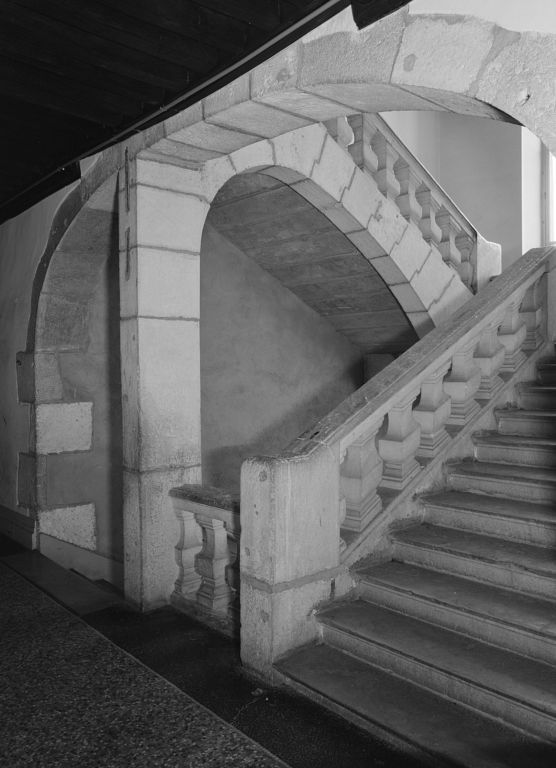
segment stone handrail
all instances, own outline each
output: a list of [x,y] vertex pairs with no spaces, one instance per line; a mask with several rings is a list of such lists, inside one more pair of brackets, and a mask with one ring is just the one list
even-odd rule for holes
[[239,501],[237,496],[212,487],[196,485],[183,485],[170,491],[174,511],[180,525],[180,537],[176,549],[176,560],[179,570],[171,602],[182,611],[201,618],[206,622],[229,634],[237,634],[239,619],[239,563],[238,559],[240,530]]
[[331,134],[352,156],[358,166],[373,176],[381,192],[395,203],[404,217],[418,226],[425,240],[440,251],[443,260],[457,272],[466,286],[475,292],[501,271],[501,246],[484,239],[441,186],[399,138],[379,114],[356,114],[329,121],[325,124]]
[[[494,404],[501,389],[516,378],[530,355],[543,344],[546,317],[545,276],[549,262],[555,260],[556,248],[532,250],[457,311],[446,323],[431,332],[341,404],[279,456],[248,459],[242,467],[242,534],[241,549],[242,619],[242,651],[245,663],[269,675],[271,661],[291,648],[314,639],[315,626],[310,611],[319,603],[347,590],[346,566],[362,554],[361,546],[378,523],[387,524],[395,507],[424,485],[452,447],[474,429],[478,417]],[[256,632],[257,646],[250,645],[249,636],[254,630],[252,614],[253,605],[269,618]]]

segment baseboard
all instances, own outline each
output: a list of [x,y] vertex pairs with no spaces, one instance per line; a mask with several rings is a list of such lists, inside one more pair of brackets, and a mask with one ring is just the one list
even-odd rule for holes
[[0,505],[0,532],[20,544],[29,549],[35,549],[38,545],[38,531],[35,519]]
[[74,570],[92,580],[106,580],[123,592],[123,564],[116,561],[70,543],[62,541],[46,534],[39,534],[39,549],[41,554],[67,569]]

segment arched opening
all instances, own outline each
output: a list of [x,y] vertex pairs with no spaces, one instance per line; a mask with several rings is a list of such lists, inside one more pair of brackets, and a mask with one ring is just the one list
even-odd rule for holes
[[365,364],[376,364],[378,359],[390,360],[413,344],[417,335],[386,283],[346,236],[327,217],[293,189],[273,176],[255,172],[234,176],[218,191],[206,220],[201,249],[201,436],[203,483],[238,490],[241,463],[247,455],[278,452],[361,385],[365,377]]
[[118,250],[118,224],[113,197],[101,208],[84,207],[78,214],[50,258],[36,307],[34,334],[34,386],[35,433],[34,446],[37,460],[36,497],[40,550],[49,557],[94,579],[105,579],[121,586],[123,577],[122,457],[122,427],[120,361]]

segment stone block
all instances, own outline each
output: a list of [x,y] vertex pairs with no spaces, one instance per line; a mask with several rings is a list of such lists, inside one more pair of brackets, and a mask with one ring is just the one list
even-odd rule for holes
[[351,82],[368,84],[371,79],[377,82],[388,82],[405,25],[404,14],[398,13],[381,20],[380,24],[374,24],[359,32],[346,30],[341,30],[331,33],[324,27],[318,38],[309,39],[303,46],[301,68],[298,81],[300,86],[304,90],[313,83],[338,83],[342,85]]
[[290,134],[274,138],[271,142],[274,148],[275,165],[295,170],[305,178],[310,177],[313,166],[320,156],[323,146],[328,134],[321,125],[315,124],[297,130]]
[[224,110],[206,117],[207,122],[231,129],[242,131],[263,138],[272,138],[284,133],[291,131],[311,123],[310,119],[299,116],[247,99],[245,102],[231,106]]
[[36,451],[40,454],[57,453],[77,451],[86,451],[91,449],[93,433],[92,424],[93,402],[78,402],[74,403],[48,403],[36,405]]
[[63,399],[63,384],[60,369],[59,359],[57,355],[51,353],[37,352],[34,357],[35,365],[35,377],[36,385],[35,392],[36,402],[51,402]]
[[220,156],[222,153],[198,147],[193,147],[173,139],[163,138],[150,147],[150,151],[169,158],[173,160],[183,161],[188,165],[196,166],[200,165],[207,160]]
[[122,358],[124,449],[124,464],[131,469],[148,470],[200,464],[200,391],[199,368],[199,322],[176,319],[139,318],[122,322],[121,329]]
[[345,191],[340,202],[357,220],[362,226],[366,228],[372,213],[374,212],[383,198],[381,193],[371,176],[357,169],[350,185]]
[[197,123],[203,119],[203,111],[202,102],[199,101],[182,111],[165,119],[163,125],[165,135],[169,136],[176,131],[193,124]]
[[91,550],[96,550],[96,524],[95,505],[91,503],[81,505],[39,510],[39,532],[81,547]]
[[[412,281],[414,276],[417,278],[425,263],[431,254],[431,250],[430,246],[423,238],[419,229],[413,223],[409,223],[406,228],[401,239],[394,246],[390,252],[390,256],[407,279]],[[442,267],[445,265],[441,262]]]
[[243,463],[241,472],[242,526],[241,553],[240,559],[242,572],[271,585],[298,579],[338,566],[339,562],[339,454],[336,450],[323,450],[308,457],[290,461],[269,458],[249,459]]
[[199,254],[203,227],[209,207],[207,202],[195,196],[187,196],[171,191],[142,186],[137,188],[137,208],[136,212],[137,242],[131,241],[130,246],[139,245],[151,247],[159,247],[181,251],[185,250]]
[[433,303],[438,301],[451,282],[459,279],[451,269],[447,267],[440,257],[436,258],[434,253],[429,250],[428,257],[411,278],[411,286],[422,301],[424,305],[428,310]]
[[429,332],[434,329],[435,325],[429,314],[425,310],[420,312],[408,312],[407,315],[408,319],[420,338],[422,338]]
[[122,317],[133,317],[138,315],[144,317],[178,318],[199,319],[199,291],[200,271],[199,256],[194,254],[140,247],[132,249],[128,263],[124,255],[121,260],[121,280],[120,297]]
[[172,133],[169,138],[177,142],[182,142],[187,145],[223,154],[227,154],[257,141],[259,137],[219,126],[201,121]]
[[367,226],[369,232],[386,253],[390,253],[393,249],[401,240],[405,232],[409,225],[403,217],[396,205],[384,196],[378,203],[376,208],[372,213]]
[[203,188],[203,194],[206,199],[211,202],[225,183],[237,173],[229,157],[225,156],[214,160],[209,161],[204,165],[202,170]]
[[383,280],[390,286],[397,284],[407,284],[407,280],[390,256],[385,256],[372,259],[371,263]]
[[405,284],[394,285],[390,288],[405,313],[412,312],[422,312],[425,308],[422,301],[413,288],[409,283],[403,283]]
[[457,93],[465,93],[469,91],[490,51],[493,43],[493,24],[473,17],[463,16],[454,21],[439,17],[427,18],[415,17],[405,29],[392,72],[392,83],[414,85],[440,89]]
[[135,163],[131,184],[136,183],[140,185],[150,186],[190,195],[202,196],[202,176],[199,170],[188,168],[183,168],[169,163],[157,162],[138,156]]
[[335,201],[339,202],[345,190],[349,185],[357,168],[348,152],[342,150],[331,137],[327,135],[321,156],[312,168],[311,180],[329,194]]
[[[347,234],[348,238],[365,258],[370,261],[377,258],[386,257],[386,253],[384,250],[370,234],[367,229],[358,229],[355,231],[351,231]],[[400,272],[400,279],[404,279]]]
[[271,142],[264,140],[240,149],[230,155],[229,156],[236,173],[255,170],[269,166],[275,165],[273,146]]

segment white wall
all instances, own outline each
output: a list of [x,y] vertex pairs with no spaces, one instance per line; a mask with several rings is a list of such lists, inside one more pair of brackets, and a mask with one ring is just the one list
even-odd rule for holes
[[524,127],[521,132],[522,198],[522,249],[524,253],[530,249],[541,245],[543,236],[542,229],[543,206],[542,195],[542,162],[543,158],[542,145],[539,139]]

